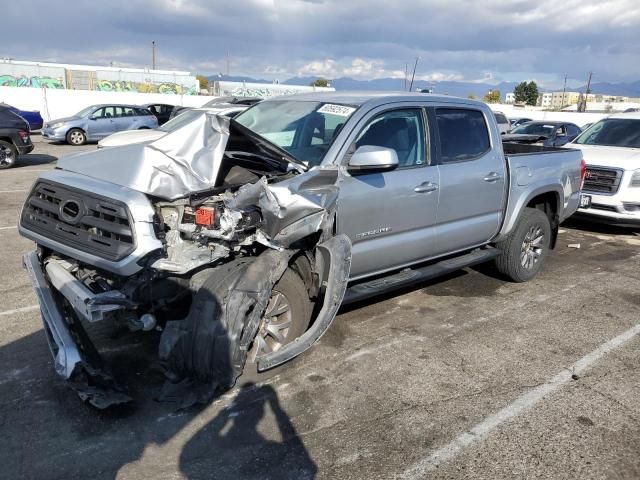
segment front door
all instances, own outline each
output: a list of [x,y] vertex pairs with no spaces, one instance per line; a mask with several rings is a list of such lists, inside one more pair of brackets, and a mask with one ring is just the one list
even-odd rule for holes
[[[502,220],[505,195],[505,161],[501,148],[492,148],[491,136],[484,113],[479,109],[472,108],[444,107],[429,110],[429,116],[437,131],[437,154],[440,179],[440,193],[437,218],[438,230],[438,242],[436,254],[450,253],[487,242],[497,233]],[[493,139],[493,143],[501,141],[498,137]]]
[[395,149],[400,164],[392,171],[354,175],[346,174],[340,188],[340,199],[338,205],[338,232],[347,234],[353,243],[352,255],[351,278],[355,279],[412,263],[430,256],[433,250],[436,236],[435,228],[439,189],[438,168],[430,163],[429,144],[424,113],[421,108],[404,108],[385,111],[374,116],[356,137],[356,148],[365,145],[378,146]]
[[94,112],[90,118],[88,124],[88,138],[93,139],[101,139],[115,132],[115,107],[111,106],[107,107],[103,107]]

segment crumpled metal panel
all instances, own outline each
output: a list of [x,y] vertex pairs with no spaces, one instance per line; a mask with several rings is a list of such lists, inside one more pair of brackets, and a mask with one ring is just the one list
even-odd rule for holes
[[57,164],[59,168],[103,180],[167,200],[174,200],[194,192],[210,189],[215,185],[229,136],[229,118],[206,113],[184,126],[150,143],[129,145],[98,150],[60,159]]

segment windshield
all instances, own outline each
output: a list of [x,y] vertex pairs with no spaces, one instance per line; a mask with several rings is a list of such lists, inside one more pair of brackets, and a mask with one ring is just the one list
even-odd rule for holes
[[171,132],[189,123],[201,115],[204,115],[206,112],[199,110],[187,110],[167,122],[157,129],[164,132]]
[[551,135],[557,127],[553,125],[544,124],[536,123],[530,123],[528,124],[521,125],[512,130],[511,134],[517,134],[540,135]]
[[94,110],[97,107],[93,106],[90,106],[83,109],[74,115],[77,117],[84,117]]
[[640,119],[606,118],[592,125],[582,134],[576,139],[575,144],[593,145],[612,146],[632,148],[640,148]]
[[236,117],[236,121],[260,135],[284,150],[309,167],[316,166],[320,164],[333,141],[348,119],[357,110],[356,106],[309,101],[282,100],[259,103]]

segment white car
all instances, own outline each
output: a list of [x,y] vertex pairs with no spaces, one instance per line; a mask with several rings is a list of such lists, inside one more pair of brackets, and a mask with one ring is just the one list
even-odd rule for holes
[[502,135],[510,133],[512,127],[510,122],[504,113],[497,111],[493,111],[500,133]]
[[217,105],[216,107],[206,108],[190,109],[182,113],[170,120],[160,127],[155,129],[134,130],[115,133],[105,138],[98,142],[98,148],[112,147],[140,143],[150,142],[158,139],[170,132],[192,121],[194,117],[201,115],[204,112],[212,112],[218,115],[233,117],[250,107],[243,105]]
[[614,114],[593,124],[566,147],[580,149],[587,166],[581,201],[581,207],[578,211],[579,215],[617,225],[630,224],[640,225],[640,112]]

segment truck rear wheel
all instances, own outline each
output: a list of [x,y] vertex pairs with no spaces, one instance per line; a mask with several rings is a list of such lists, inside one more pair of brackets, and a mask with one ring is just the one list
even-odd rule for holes
[[546,214],[540,210],[533,208],[525,208],[517,225],[511,233],[508,238],[496,245],[502,252],[496,260],[496,266],[499,272],[515,282],[525,282],[534,277],[542,267],[548,254],[551,236],[551,229],[549,220]]

